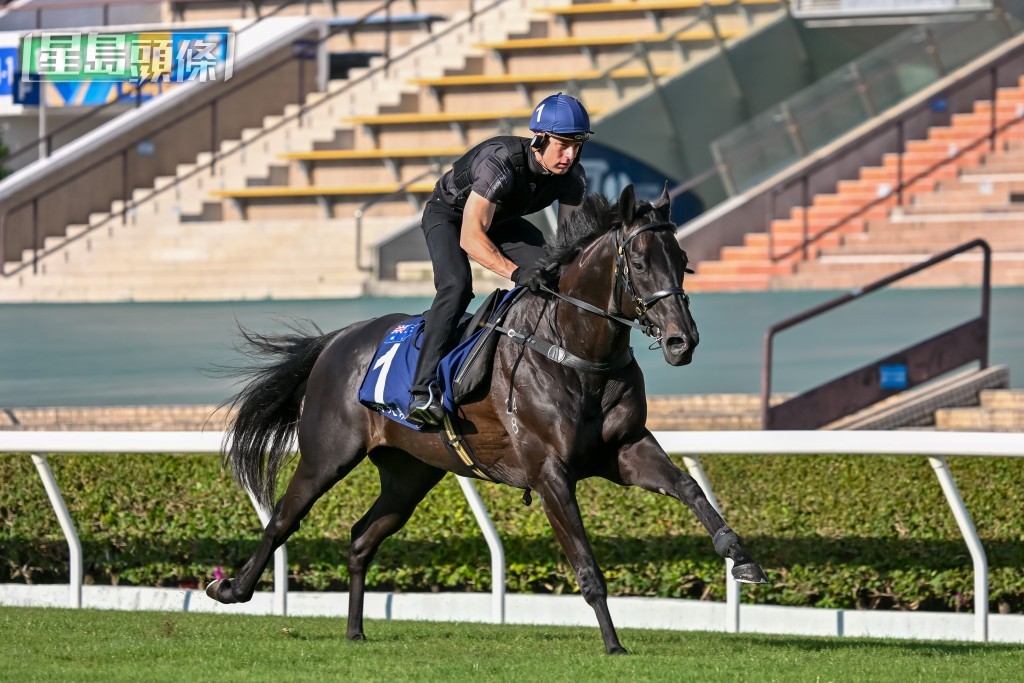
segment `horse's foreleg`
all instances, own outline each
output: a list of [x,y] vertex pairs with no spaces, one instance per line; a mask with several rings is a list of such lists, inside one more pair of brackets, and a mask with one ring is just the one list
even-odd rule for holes
[[403,451],[389,450],[383,453],[375,452],[370,457],[379,470],[381,485],[381,493],[368,512],[352,528],[348,565],[350,585],[347,636],[351,640],[364,640],[363,621],[363,605],[366,570],[383,540],[400,530],[407,522],[417,506],[431,489],[443,478],[445,471],[430,466],[414,458]]
[[616,460],[603,476],[622,485],[631,485],[672,497],[686,504],[694,513],[712,538],[716,553],[735,562],[731,573],[737,581],[748,583],[766,583],[767,579],[761,567],[748,552],[737,534],[729,528],[724,519],[712,505],[694,478],[671,462],[667,455],[649,432],[644,438],[621,449]]
[[544,473],[542,480],[533,487],[541,497],[543,507],[556,537],[572,566],[577,578],[579,586],[585,600],[595,611],[606,649],[609,654],[626,654],[625,650],[620,643],[607,606],[607,590],[605,579],[595,558],[586,534],[575,494],[574,487],[563,474]]
[[217,580],[207,585],[206,594],[211,598],[225,604],[247,602],[251,599],[258,581],[266,567],[274,551],[280,546],[299,528],[301,520],[305,517],[317,499],[358,463],[358,457],[349,467],[339,472],[333,469],[327,471],[311,466],[306,459],[300,459],[295,472],[285,492],[276,505],[256,551],[235,578]]

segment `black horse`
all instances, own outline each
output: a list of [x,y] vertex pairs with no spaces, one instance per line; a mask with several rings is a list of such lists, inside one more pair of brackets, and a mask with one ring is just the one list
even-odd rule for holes
[[[595,611],[607,652],[624,653],[608,612],[606,584],[586,536],[575,494],[577,481],[595,476],[670,496],[686,504],[705,527],[719,555],[734,560],[733,577],[742,582],[765,583],[766,576],[693,479],[674,465],[646,428],[645,379],[629,348],[631,324],[660,340],[665,360],[672,366],[688,365],[699,339],[682,284],[688,262],[675,237],[667,191],[654,203],[637,201],[629,185],[614,206],[602,196],[591,194],[561,227],[545,264],[560,269],[558,292],[571,296],[524,295],[506,316],[505,326],[552,341],[577,362],[563,365],[502,335],[496,350],[488,394],[460,406],[457,421],[481,467],[496,482],[537,492],[555,535],[574,569],[583,597]],[[240,484],[269,506],[274,500],[274,478],[289,456],[296,430],[300,455],[286,493],[279,499],[257,550],[235,578],[213,581],[205,593],[222,603],[248,602],[274,550],[295,531],[316,500],[368,456],[380,472],[381,493],[368,512],[352,528],[348,563],[350,590],[347,637],[364,640],[362,611],[366,570],[381,542],[404,526],[421,500],[449,472],[470,474],[447,450],[436,432],[411,430],[361,405],[356,394],[382,338],[407,315],[391,315],[358,323],[328,335],[300,333],[277,338],[246,334],[253,354],[270,360],[244,371],[253,378],[233,400],[237,407],[223,455]]]

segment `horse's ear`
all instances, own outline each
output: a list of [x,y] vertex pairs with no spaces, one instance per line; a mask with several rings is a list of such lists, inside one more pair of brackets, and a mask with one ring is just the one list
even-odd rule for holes
[[666,180],[663,192],[659,198],[653,203],[653,207],[657,210],[662,219],[667,221],[670,219],[671,207],[671,199],[668,188],[668,181]]
[[632,184],[627,184],[621,193],[618,204],[618,211],[624,226],[628,226],[632,225],[635,219],[636,211],[636,204],[634,188]]

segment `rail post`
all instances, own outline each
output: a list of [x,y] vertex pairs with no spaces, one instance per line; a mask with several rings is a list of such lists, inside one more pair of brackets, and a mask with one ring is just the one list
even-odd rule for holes
[[31,205],[32,209],[31,213],[32,217],[32,232],[33,240],[32,244],[33,252],[33,273],[37,275],[38,271],[39,252],[40,248],[39,241],[38,218],[38,197],[32,199]]
[[499,535],[473,481],[463,476],[457,476],[457,480],[485,538],[491,554],[492,588],[492,623],[501,624],[505,622],[505,560],[503,546]]
[[904,121],[901,117],[897,122],[897,144],[896,148],[897,160],[897,177],[896,181],[897,201],[898,206],[903,206],[904,191],[903,172],[904,152],[905,138]]
[[41,478],[49,500],[57,516],[69,548],[69,605],[73,608],[80,608],[82,603],[83,564],[81,544],[73,520],[62,496],[58,485],[50,468],[45,454],[38,453],[30,455]]
[[[726,592],[725,630],[729,633],[738,633],[740,628],[740,584],[732,576],[733,560],[726,558],[726,574],[725,578]],[[700,463],[699,456],[695,455],[683,456],[683,461],[689,473],[696,481],[715,510],[721,514],[720,508],[709,481],[706,476]]]
[[128,208],[130,200],[130,186],[129,173],[128,150],[126,147],[122,152],[122,194],[123,202],[121,210],[122,225],[126,225],[128,218]]
[[949,470],[945,456],[929,456],[929,462],[938,479],[944,495],[952,511],[960,531],[968,547],[972,560],[974,575],[974,608],[975,620],[974,631],[975,641],[988,642],[988,568],[986,554],[970,515]]
[[[288,571],[287,553],[284,543],[274,551],[274,613],[283,616],[287,616]],[[271,511],[258,501],[251,491],[245,490],[264,528],[269,526],[271,519]]]
[[990,117],[990,129],[989,133],[990,143],[990,151],[994,152],[996,148],[997,112],[997,97],[998,91],[997,70],[995,66],[990,68],[990,94],[991,98]]
[[216,108],[217,99],[215,98],[210,101],[210,151],[211,155],[210,168],[210,174],[212,178],[216,175],[217,143],[217,106]]

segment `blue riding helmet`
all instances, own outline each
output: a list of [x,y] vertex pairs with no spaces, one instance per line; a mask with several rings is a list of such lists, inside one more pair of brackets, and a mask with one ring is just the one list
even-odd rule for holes
[[560,93],[547,97],[538,104],[531,117],[529,128],[533,133],[546,133],[579,141],[586,141],[591,135],[589,114],[581,102],[572,96]]

